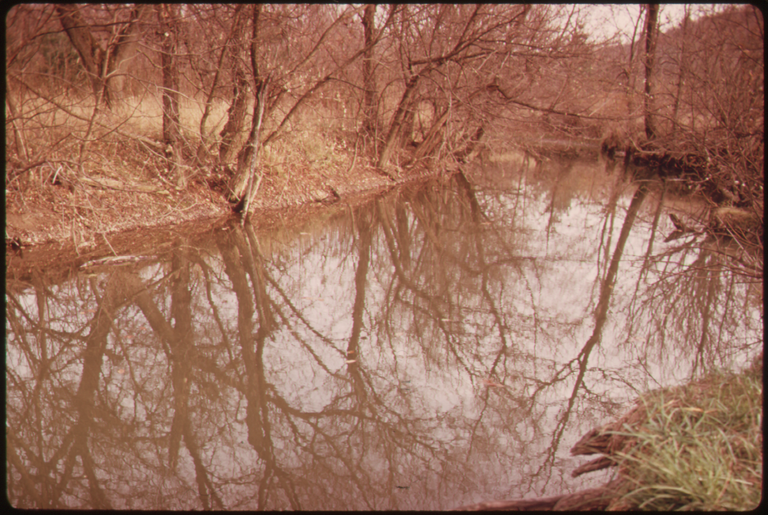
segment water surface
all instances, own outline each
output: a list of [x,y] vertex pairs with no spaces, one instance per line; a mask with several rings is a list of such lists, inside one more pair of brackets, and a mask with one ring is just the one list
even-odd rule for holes
[[211,232],[202,245],[191,241],[160,250],[140,262],[85,270],[61,283],[47,283],[44,272],[25,281],[9,279],[6,285],[6,409],[8,496],[20,508],[209,509],[448,509],[485,500],[550,496],[604,483],[610,471],[571,479],[571,471],[590,458],[569,456],[569,449],[585,432],[625,410],[640,391],[686,381],[714,367],[737,368],[762,348],[761,285],[735,272],[718,248],[696,236],[664,241],[673,228],[667,213],[700,208],[674,196],[658,181],[633,182],[599,162],[515,159],[421,186],[402,189],[357,208],[340,206],[309,222],[268,231],[235,224]]

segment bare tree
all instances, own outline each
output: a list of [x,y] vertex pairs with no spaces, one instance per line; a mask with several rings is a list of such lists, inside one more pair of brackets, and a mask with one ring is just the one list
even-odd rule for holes
[[261,173],[257,177],[262,126],[265,109],[266,95],[270,77],[263,77],[259,64],[260,42],[260,19],[263,5],[258,4],[253,7],[252,24],[252,34],[250,46],[250,52],[251,66],[256,95],[251,130],[246,146],[238,153],[238,170],[232,180],[230,201],[234,204],[233,209],[237,212],[243,212],[247,213],[249,204],[257,192],[261,181]]
[[155,8],[160,30],[161,46],[160,52],[163,81],[162,90],[162,100],[163,140],[165,147],[165,154],[168,164],[169,175],[175,178],[176,187],[183,189],[186,185],[186,179],[182,168],[183,164],[183,152],[180,115],[179,88],[179,71],[176,57],[179,31],[179,18],[178,5],[166,4],[158,4]]
[[364,91],[363,110],[363,130],[371,136],[375,136],[378,128],[378,114],[374,54],[375,15],[376,9],[376,4],[367,4],[362,18],[362,22],[364,29],[364,46],[365,50],[363,58],[363,87]]
[[[386,170],[394,154],[403,144],[408,142],[418,102],[418,89],[423,81],[429,80],[442,92],[441,107],[427,130],[430,135],[429,147],[433,150],[437,145],[436,138],[441,135],[455,106],[463,104],[456,96],[459,83],[453,74],[459,74],[502,52],[505,39],[514,40],[520,21],[524,20],[530,8],[526,6],[502,7],[497,8],[486,6],[404,6],[398,10],[398,25],[395,33],[403,83],[403,89],[396,103],[378,161],[379,168]],[[479,76],[472,74],[471,90],[466,98],[475,96],[477,91],[483,91],[491,79],[490,72],[484,70]]]
[[656,125],[654,117],[655,113],[654,96],[654,83],[655,61],[658,27],[658,12],[659,8],[658,4],[647,4],[646,9],[647,13],[646,15],[645,36],[646,40],[645,49],[645,76],[644,99],[645,131],[648,140],[652,140],[656,139],[657,133]]
[[148,22],[151,6],[137,5],[130,12],[127,24],[113,20],[112,28],[108,36],[106,46],[99,42],[94,34],[90,24],[85,19],[77,5],[57,4],[56,9],[61,25],[66,32],[73,46],[77,51],[90,82],[93,93],[98,103],[102,102],[109,107],[115,92],[120,90],[125,76],[128,72],[128,64],[137,51],[143,25]]
[[[236,155],[241,143],[237,141],[239,135],[243,130],[246,117],[249,83],[245,74],[241,52],[244,47],[242,37],[248,20],[247,13],[238,5],[233,16],[231,35],[223,47],[219,63],[225,62],[225,56],[229,55],[229,68],[233,70],[232,86],[232,91],[226,124],[220,133],[219,153],[219,165],[226,167],[232,157]],[[209,98],[213,96],[215,84],[211,90]],[[217,78],[221,70],[217,69]],[[210,104],[210,100],[206,103]]]

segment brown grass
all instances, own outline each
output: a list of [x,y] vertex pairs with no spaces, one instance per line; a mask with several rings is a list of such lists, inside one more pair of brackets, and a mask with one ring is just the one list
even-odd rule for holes
[[[224,196],[211,191],[206,179],[214,170],[219,133],[226,119],[228,105],[217,100],[208,119],[206,131],[211,137],[212,159],[205,164],[189,158],[187,172],[192,181],[185,190],[177,190],[168,177],[162,143],[162,113],[159,98],[148,96],[124,98],[112,110],[99,112],[80,163],[80,148],[94,110],[85,101],[60,108],[39,100],[23,103],[24,123],[17,124],[23,131],[30,159],[17,153],[12,131],[6,131],[8,166],[6,190],[7,212],[7,236],[27,244],[54,241],[71,243],[79,253],[96,244],[100,236],[132,228],[177,223],[202,217],[218,216],[230,212]],[[256,210],[299,205],[308,202],[334,202],[338,197],[385,186],[389,182],[369,167],[362,148],[350,134],[347,121],[331,108],[332,116],[317,109],[308,110],[261,151],[261,168],[264,175],[261,191],[253,205]],[[183,97],[180,114],[184,134],[193,149],[198,145],[202,103]],[[266,121],[266,135],[274,128],[281,113]]]

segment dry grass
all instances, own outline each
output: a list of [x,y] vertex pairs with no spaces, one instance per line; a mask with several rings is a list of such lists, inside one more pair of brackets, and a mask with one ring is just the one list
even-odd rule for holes
[[[23,138],[23,145],[17,145],[13,131],[5,132],[10,163],[27,163],[39,161],[58,162],[62,161],[79,162],[81,146],[85,143],[83,171],[87,173],[106,173],[141,178],[158,173],[163,167],[162,144],[162,103],[158,96],[148,94],[142,97],[132,96],[121,99],[109,110],[102,109],[94,116],[91,98],[79,101],[68,98],[26,100],[19,108],[19,116],[16,125]],[[289,123],[283,132],[262,149],[262,163],[266,170],[278,177],[296,170],[311,168],[322,170],[347,165],[356,143],[350,136],[352,124],[334,104],[329,107],[319,105]],[[180,103],[180,119],[183,137],[193,153],[201,143],[200,124],[205,108],[203,102],[184,96]],[[205,126],[205,147],[215,156],[220,140],[219,134],[226,122],[229,105],[217,99],[213,104]],[[271,132],[285,113],[278,109],[265,123],[265,136]],[[239,138],[242,142],[248,134],[245,128]],[[250,113],[245,120],[246,129],[250,124]]]
[[[113,111],[111,116],[113,124],[124,123],[126,128],[138,134],[158,140],[162,139],[162,102],[159,97],[148,95],[142,98],[138,97],[130,97],[123,99]],[[180,101],[179,113],[182,129],[188,138],[199,139],[200,122],[204,113],[205,107],[204,102],[187,97],[182,97]],[[214,100],[206,123],[206,136],[217,136],[226,122],[228,105],[220,100]]]
[[[52,160],[77,151],[84,138],[89,145],[113,136],[122,136],[138,135],[158,142],[162,140],[162,106],[160,98],[152,95],[126,97],[120,100],[109,110],[101,109],[94,115],[92,98],[80,100],[70,98],[30,99],[18,106],[16,126],[23,135],[28,147],[29,158],[44,157]],[[184,135],[190,140],[199,140],[199,129],[204,107],[201,102],[185,97],[180,102],[180,119]],[[206,133],[217,135],[225,123],[228,105],[220,101],[215,101],[206,125]],[[16,149],[12,131],[6,131],[6,142],[10,150]],[[88,130],[93,120],[93,125],[89,134]]]
[[[127,97],[116,103],[111,111],[101,110],[88,130],[93,111],[87,100],[60,99],[62,106],[39,100],[23,102],[18,111],[23,115],[15,124],[22,134],[25,152],[19,151],[13,130],[6,131],[8,168],[6,177],[7,237],[26,243],[71,242],[79,253],[97,243],[99,233],[106,234],[133,228],[175,223],[228,213],[228,206],[223,196],[212,191],[208,181],[215,168],[220,131],[226,121],[228,105],[216,101],[206,125],[210,155],[201,161],[194,154],[200,143],[199,127],[203,112],[203,104],[188,98],[182,98],[180,117],[191,153],[187,157],[186,172],[191,181],[186,188],[179,190],[169,177],[162,142],[162,107],[158,97]],[[265,209],[293,206],[312,201],[336,201],[338,197],[385,186],[388,181],[369,167],[350,129],[350,121],[336,107],[319,104],[293,121],[281,135],[262,148],[260,157],[264,181],[252,208]],[[284,114],[278,111],[266,123],[265,134],[269,134]]]

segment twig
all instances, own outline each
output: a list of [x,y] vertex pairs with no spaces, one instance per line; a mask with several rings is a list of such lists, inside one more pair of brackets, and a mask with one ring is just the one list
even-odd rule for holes
[[101,234],[104,240],[107,244],[115,256],[117,256],[117,254],[113,247],[111,245],[107,238],[106,239],[105,233],[102,232]]

